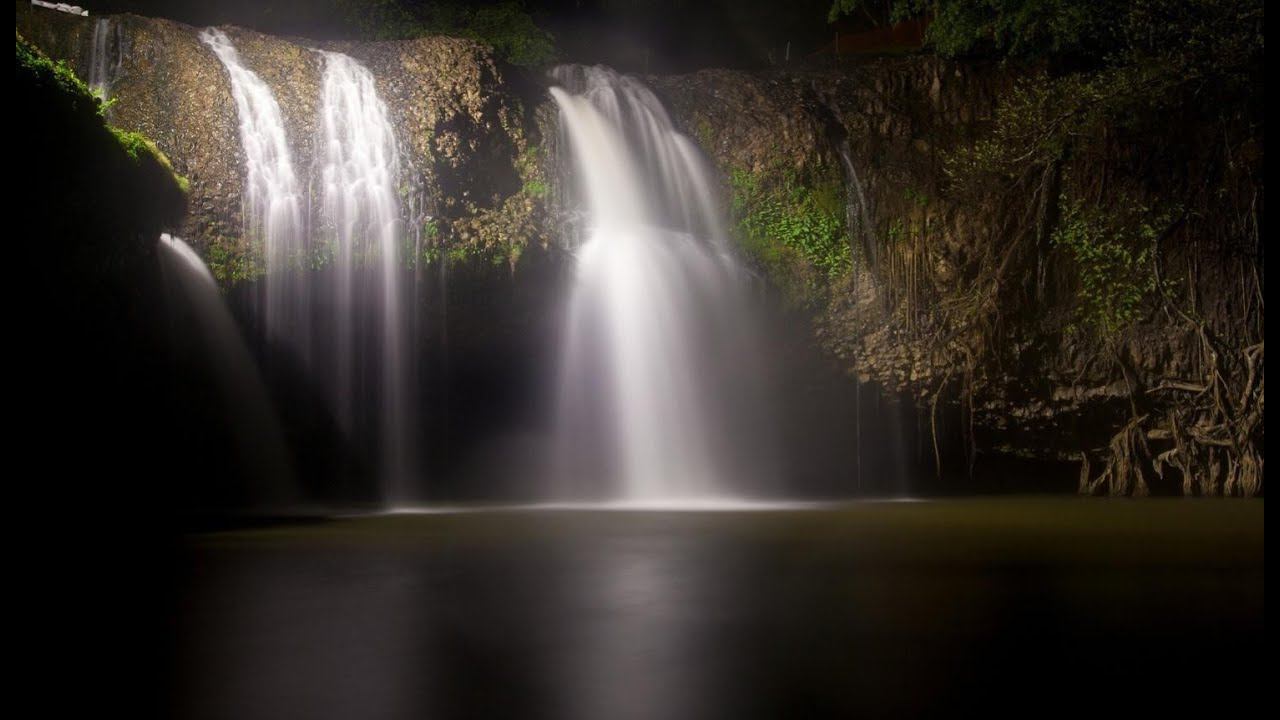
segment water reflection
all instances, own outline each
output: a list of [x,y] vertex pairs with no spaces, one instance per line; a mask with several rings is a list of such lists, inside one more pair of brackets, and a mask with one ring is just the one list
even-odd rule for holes
[[232,551],[193,568],[180,629],[178,716],[193,718],[378,718],[425,717],[437,673],[429,655],[419,652],[424,639],[430,636],[435,609],[424,600],[421,584],[429,579],[418,573],[407,556],[397,554],[309,553],[302,557],[290,552],[249,553]]
[[717,606],[709,590],[715,587],[715,562],[707,562],[696,553],[684,554],[670,552],[670,543],[662,537],[632,537],[602,552],[593,553],[585,573],[574,579],[578,586],[575,595],[581,599],[576,658],[562,684],[574,718],[705,718],[707,709],[699,705],[699,689],[709,686],[713,659],[701,655],[707,648],[699,644],[700,626],[707,619],[701,609]]
[[[1085,710],[1109,699],[1116,687],[1155,688],[1188,666],[1226,682],[1230,665],[1197,666],[1197,657],[1248,657],[1262,648],[1261,518],[1210,518],[1194,546],[1181,541],[1184,504],[1078,505],[1058,500],[1020,504],[884,503],[832,510],[753,512],[512,511],[385,517],[199,538],[190,545],[178,618],[178,716],[197,718],[705,718],[898,716],[1024,708],[1052,696],[1056,707]],[[1179,705],[1210,697],[1218,682],[1204,682],[1204,696],[1179,695]],[[1260,534],[1207,532],[1209,528],[1242,525]],[[1062,690],[1086,669],[1091,683]],[[1160,703],[1143,692],[1142,707]]]

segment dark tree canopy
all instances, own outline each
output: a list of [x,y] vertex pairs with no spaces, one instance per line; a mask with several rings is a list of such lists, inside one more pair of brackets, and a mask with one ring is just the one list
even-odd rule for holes
[[[1176,52],[1182,44],[1192,51],[1224,45],[1225,52],[1232,52],[1241,40],[1261,45],[1262,2],[1255,0],[834,0],[829,13],[829,21],[851,16],[867,18],[875,22],[895,22],[910,18],[929,18],[928,43],[937,52],[948,57],[977,53],[1028,59],[1068,59],[1098,63],[1132,52]],[[1241,38],[1257,28],[1258,36]]]

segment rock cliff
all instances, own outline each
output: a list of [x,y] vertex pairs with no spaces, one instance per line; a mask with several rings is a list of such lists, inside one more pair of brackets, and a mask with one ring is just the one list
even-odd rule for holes
[[[836,68],[765,72],[715,70],[645,79],[721,172],[723,198],[744,252],[781,297],[813,318],[815,341],[854,377],[915,398],[935,432],[963,439],[951,457],[935,440],[935,464],[955,468],[995,454],[1084,463],[1081,490],[1139,493],[1155,489],[1212,494],[1261,492],[1260,450],[1262,415],[1261,135],[1245,112],[1240,123],[1223,129],[1230,153],[1198,152],[1196,124],[1123,133],[1099,121],[1076,152],[1030,158],[1015,190],[959,180],[964,160],[989,147],[999,112],[1026,97],[1023,84],[1036,70],[915,56],[866,60]],[[557,234],[554,110],[543,93],[498,64],[487,47],[462,39],[428,37],[400,42],[327,44],[367,65],[394,117],[408,170],[401,186],[413,262],[475,259],[517,265],[525,247],[546,247]],[[182,232],[199,248],[224,284],[250,280],[262,271],[258,247],[240,230],[243,169],[235,110],[226,74],[194,28],[156,18],[107,17],[114,29],[110,121],[153,138],[190,183],[190,210]],[[247,64],[272,87],[283,110],[299,174],[314,181],[321,61],[310,42],[226,28]],[[77,18],[17,3],[17,28],[34,43],[88,76],[97,18]],[[1127,205],[1176,208],[1159,228],[1136,223],[1132,242],[1104,238],[1093,229],[1089,207],[1124,219]],[[1090,274],[1100,262],[1118,279],[1115,291]],[[1198,405],[1206,396],[1242,397],[1235,405]],[[1081,317],[1101,302],[1107,315],[1090,326]],[[1184,463],[1198,452],[1201,470]]]

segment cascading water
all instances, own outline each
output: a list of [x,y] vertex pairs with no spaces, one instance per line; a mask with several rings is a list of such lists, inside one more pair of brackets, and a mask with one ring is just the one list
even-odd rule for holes
[[104,99],[109,99],[112,84],[119,71],[122,55],[121,38],[119,32],[119,26],[113,22],[111,18],[104,17],[96,20],[91,40],[88,85],[97,94]]
[[759,390],[758,356],[746,313],[742,271],[729,248],[722,215],[714,200],[710,173],[693,143],[675,130],[659,100],[638,81],[599,67],[558,67],[551,93],[559,107],[565,162],[576,173],[564,181],[586,215],[584,231],[570,241],[577,263],[562,351],[558,473],[570,484],[566,493],[644,502],[712,500],[741,493],[749,476],[768,475],[770,455],[760,421],[765,410]]
[[[401,280],[404,270],[399,266],[400,214],[397,185],[400,179],[400,161],[394,130],[387,107],[377,95],[373,74],[354,59],[341,53],[323,52],[325,64],[322,93],[320,181],[322,185],[324,222],[335,243],[335,279],[332,287],[335,321],[333,359],[336,376],[336,399],[339,417],[349,428],[354,424],[359,410],[352,405],[357,385],[363,377],[379,376],[381,441],[388,500],[396,500],[409,469],[407,363]],[[371,303],[377,327],[366,329],[377,336],[380,368],[363,367],[357,355],[363,312]]]
[[[210,28],[200,34],[228,71],[240,121],[240,132],[247,168],[245,203],[246,236],[262,240],[267,261],[265,323],[270,340],[297,353],[317,376],[328,381],[335,414],[347,433],[375,435],[384,500],[394,503],[402,497],[411,464],[407,329],[403,309],[403,270],[400,265],[401,215],[398,196],[401,173],[399,152],[388,109],[378,96],[371,72],[346,54],[320,51],[324,64],[313,188],[321,212],[308,234],[300,186],[292,165],[283,115],[270,88],[242,62],[226,33]],[[332,258],[331,268],[323,272],[305,270],[303,260],[310,255]]]
[[299,331],[303,309],[301,293],[292,292],[284,274],[302,262],[304,250],[303,201],[298,179],[293,168],[283,116],[272,91],[258,75],[246,67],[226,34],[215,28],[206,28],[199,37],[212,49],[228,73],[240,123],[240,136],[247,169],[243,199],[243,219],[246,237],[262,242],[267,271],[265,319],[268,333],[275,338],[288,338]]
[[[851,241],[851,249],[860,247],[861,252],[867,263],[874,265],[877,261],[876,247],[872,239],[874,230],[867,202],[848,145],[840,145],[839,152],[843,166],[846,184],[846,221]],[[856,263],[857,250],[854,251]]]
[[169,289],[170,307],[185,332],[194,332],[199,338],[200,354],[210,365],[237,449],[247,471],[255,475],[253,485],[257,501],[264,504],[284,503],[296,499],[282,433],[262,379],[237,325],[225,304],[213,276],[194,250],[180,239],[162,233],[159,244],[161,268]]

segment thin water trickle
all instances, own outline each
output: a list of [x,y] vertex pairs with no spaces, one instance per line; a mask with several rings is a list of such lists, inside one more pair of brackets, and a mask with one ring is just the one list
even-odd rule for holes
[[874,266],[877,260],[876,248],[872,238],[874,228],[870,216],[870,212],[860,180],[848,146],[842,144],[839,149],[846,181],[846,221],[849,232],[851,251],[854,255],[853,260],[857,265],[859,249],[866,263]]
[[91,90],[104,100],[110,99],[111,86],[119,72],[122,55],[121,39],[118,26],[109,16],[95,20],[91,42],[88,83]]
[[765,410],[759,390],[758,358],[745,301],[742,269],[729,249],[723,214],[714,197],[711,173],[691,141],[676,131],[660,101],[638,81],[599,67],[558,67],[551,93],[559,107],[565,168],[574,173],[564,180],[578,214],[586,212],[580,235],[568,239],[577,259],[562,350],[559,438],[561,476],[568,484],[561,495],[644,500],[686,500],[724,497],[742,493],[748,477],[766,474],[771,457],[761,423]]

